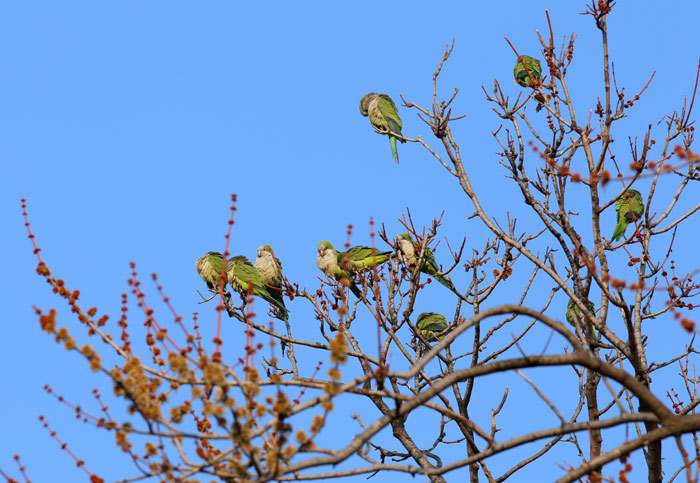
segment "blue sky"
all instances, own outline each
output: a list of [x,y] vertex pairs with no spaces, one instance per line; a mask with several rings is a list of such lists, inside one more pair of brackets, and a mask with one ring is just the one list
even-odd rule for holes
[[[453,245],[466,236],[469,249],[482,247],[487,235],[477,222],[466,219],[474,210],[451,176],[418,145],[399,145],[401,165],[394,165],[386,138],[375,134],[358,111],[359,98],[373,90],[428,106],[432,95],[431,77],[446,46],[456,36],[456,48],[439,81],[443,96],[460,87],[453,111],[468,117],[452,126],[483,204],[501,221],[522,203],[510,198],[491,133],[501,124],[480,88],[492,89],[494,77],[513,98],[520,90],[511,81],[514,56],[504,38],[506,34],[521,52],[541,56],[535,30],[546,31],[545,8],[549,8],[557,40],[575,31],[578,37],[568,85],[579,102],[577,115],[586,117],[602,92],[599,34],[580,2],[442,2],[437,10],[425,4],[347,2],[259,3],[155,1],[83,2],[0,1],[0,155],[4,173],[0,180],[0,219],[3,225],[5,321],[0,353],[6,380],[0,399],[0,468],[14,472],[11,454],[20,453],[33,481],[79,481],[82,474],[41,427],[37,415],[44,413],[62,438],[98,473],[109,480],[132,475],[129,464],[113,447],[111,434],[100,433],[72,419],[72,413],[41,391],[46,382],[71,400],[88,404],[92,387],[110,391],[75,354],[67,354],[39,329],[31,306],[60,308],[60,322],[75,324],[69,313],[34,271],[35,262],[21,217],[20,198],[27,198],[32,225],[46,263],[72,288],[80,288],[84,307],[96,306],[116,324],[122,292],[128,292],[129,262],[134,261],[158,315],[168,317],[148,279],[154,271],[186,321],[196,310],[204,317],[212,307],[199,305],[196,290],[203,288],[192,263],[207,250],[222,250],[231,192],[239,195],[231,250],[254,259],[256,246],[269,242],[283,262],[287,276],[305,287],[316,288],[316,242],[326,238],[342,244],[347,223],[355,224],[354,243],[367,244],[369,217],[393,234],[402,230],[397,220],[408,206],[419,226],[446,211],[441,232]],[[646,95],[619,125],[618,144],[626,146],[628,135],[643,137],[643,127],[682,105],[683,96],[691,94],[699,53],[696,34],[700,5],[689,0],[662,7],[658,2],[619,2],[609,20],[611,53],[618,80],[630,97],[657,71]],[[689,338],[668,319],[655,329],[676,353]],[[313,338],[311,311],[300,300],[289,304],[293,319],[310,321],[300,332]],[[405,135],[431,137],[419,119],[402,107]],[[498,403],[502,384],[497,376],[484,386],[486,408]],[[436,290],[423,308],[438,311],[450,301]],[[131,304],[132,326],[139,327],[138,308]],[[678,254],[693,247],[677,241]],[[673,385],[656,386],[658,393]]]

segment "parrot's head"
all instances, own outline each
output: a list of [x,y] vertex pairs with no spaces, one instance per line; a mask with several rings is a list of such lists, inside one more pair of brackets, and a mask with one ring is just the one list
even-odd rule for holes
[[263,257],[266,252],[272,254],[272,250],[269,244],[264,244],[266,245],[262,245],[257,248],[257,256],[259,257]]
[[360,106],[359,106],[361,114],[364,116],[368,116],[369,114],[369,105],[372,100],[378,94],[374,93],[369,93],[362,98],[360,102]]
[[414,249],[414,244],[413,240],[409,234],[405,233],[397,236],[397,243],[398,249],[402,252],[407,253],[411,253]]
[[323,256],[327,250],[334,250],[334,248],[331,242],[327,241],[323,241],[319,242],[317,247],[319,254],[319,255]]

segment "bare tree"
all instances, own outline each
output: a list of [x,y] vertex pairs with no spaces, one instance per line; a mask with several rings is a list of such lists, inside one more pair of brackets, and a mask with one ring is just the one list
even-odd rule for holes
[[[452,132],[461,116],[451,114],[457,88],[443,101],[437,83],[455,44],[447,48],[433,76],[433,103],[426,107],[404,99],[404,107],[415,112],[433,132],[434,141],[398,136],[404,141],[420,145],[453,176],[474,208],[470,217],[488,230],[489,239],[448,247],[452,260],[426,276],[439,237],[440,217],[429,226],[415,226],[409,211],[401,217],[417,259],[411,264],[402,255],[352,276],[362,295],[356,299],[347,288],[351,280],[322,277],[318,289],[307,289],[283,278],[284,296],[313,306],[319,340],[299,339],[291,323],[267,325],[251,311],[262,304],[249,293],[240,308],[226,289],[226,275],[211,296],[217,301],[218,327],[231,318],[246,327],[246,354],[237,360],[225,360],[220,336],[207,343],[199,336],[197,316],[190,324],[175,312],[154,275],[163,303],[172,309],[173,321],[156,320],[144,294],[135,267],[129,287],[146,319],[144,337],[149,353],[138,354],[127,321],[127,299],[116,330],[79,303],[79,294],[54,275],[38,255],[37,272],[66,300],[84,329],[100,342],[79,348],[69,328],[56,326],[56,310],[36,311],[43,329],[70,351],[78,351],[110,381],[116,400],[127,406],[134,419],[113,417],[98,393],[102,413],[93,415],[75,404],[75,412],[88,423],[115,433],[118,446],[133,458],[137,475],[122,480],[196,481],[209,477],[223,481],[314,480],[381,473],[416,475],[441,483],[455,470],[468,468],[470,481],[503,482],[554,449],[566,446],[580,461],[564,469],[556,482],[628,480],[630,454],[643,454],[649,481],[697,480],[700,467],[699,416],[693,345],[661,362],[649,362],[645,323],[669,315],[694,335],[695,323],[685,315],[700,288],[692,278],[697,267],[678,264],[670,257],[678,228],[700,209],[700,203],[685,211],[678,209],[679,199],[699,177],[691,116],[698,80],[688,101],[623,148],[612,143],[615,123],[631,113],[652,79],[630,100],[614,77],[609,56],[606,18],[615,2],[602,0],[586,8],[601,36],[604,95],[584,120],[567,87],[567,71],[574,58],[574,34],[557,47],[552,25],[541,41],[545,69],[514,101],[505,94],[498,79],[484,95],[502,122],[492,134],[500,147],[500,163],[513,185],[512,198],[519,200],[513,213],[488,213],[471,181],[469,164]],[[428,331],[417,325],[416,302],[438,277],[451,293],[455,303],[440,309],[448,321],[443,330]],[[539,399],[558,423],[548,427],[542,417],[522,418],[537,425],[537,430],[509,427],[510,438],[500,438],[499,416],[503,409],[532,397]],[[563,406],[531,375],[557,366],[578,391],[577,404]],[[504,383],[487,415],[475,405],[476,387],[494,374],[531,387],[529,394],[516,394]],[[600,219],[614,210],[634,213],[622,241],[606,239]],[[679,368],[684,395],[651,384],[654,371]],[[333,408],[340,404],[357,405],[352,424],[332,422]],[[535,353],[525,341],[539,328],[547,327],[545,350]],[[395,234],[370,233],[374,249],[381,239],[399,255],[403,249]],[[431,422],[432,442],[407,423],[411,415]],[[300,366],[326,360],[331,368],[306,377]],[[635,214],[631,193],[643,184],[643,214]],[[518,448],[524,456],[491,464],[492,457]],[[680,467],[664,467],[665,451],[680,455]],[[361,337],[355,326],[376,323],[376,335]],[[449,275],[463,269],[470,283],[458,287]],[[524,287],[513,286],[512,270],[528,274]],[[620,443],[609,436],[628,427],[634,430]],[[672,196],[658,195],[661,181],[673,185]],[[523,232],[518,230],[519,209],[529,219]],[[505,304],[492,303],[498,293],[511,301]],[[513,64],[523,55],[513,43]],[[233,226],[234,198],[228,227]]]

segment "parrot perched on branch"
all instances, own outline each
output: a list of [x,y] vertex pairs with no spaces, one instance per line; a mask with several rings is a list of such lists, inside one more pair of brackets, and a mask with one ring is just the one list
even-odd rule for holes
[[335,280],[349,287],[350,289],[358,298],[361,297],[361,292],[355,284],[353,280],[353,275],[358,272],[364,271],[385,262],[391,257],[392,253],[387,251],[381,251],[364,246],[358,246],[350,248],[347,252],[340,252],[334,249],[333,245],[328,241],[322,241],[318,243],[318,253],[316,265],[324,274],[332,276]]
[[644,212],[644,203],[641,195],[638,190],[630,189],[616,201],[615,208],[617,212],[617,222],[612,237],[611,241],[618,241],[623,237],[629,223],[640,219]]
[[[581,326],[585,331],[587,327],[590,327],[592,336],[594,340],[598,340],[598,335],[593,324],[584,324],[584,319],[583,315],[573,300],[569,300],[567,305],[566,318],[567,322],[574,327],[576,327],[576,322],[577,318]],[[595,307],[593,303],[589,300],[584,301],[588,307],[591,313],[595,313]]]
[[[222,272],[223,260],[223,256],[220,252],[210,251],[196,260],[195,265],[197,271],[200,277],[207,285],[210,290],[215,292],[220,285],[220,277]],[[227,260],[227,269],[229,264]]]
[[260,274],[265,287],[272,297],[284,306],[282,294],[282,285],[281,262],[275,256],[269,244],[258,247],[257,252],[257,258],[253,264]]
[[[415,267],[417,263],[418,254],[416,253],[419,249],[419,245],[417,245],[409,234],[405,233],[397,236],[399,252],[399,259],[409,268]],[[425,247],[422,264],[420,271],[430,276],[452,291],[452,285],[443,277],[439,273],[440,270],[436,260],[430,248]]]
[[[282,282],[281,263],[274,255],[274,253],[269,244],[266,244],[258,247],[257,252],[257,257],[254,263],[254,266],[260,274],[266,289],[274,299],[284,306]],[[288,343],[282,339],[281,344],[282,353],[284,353]]]
[[526,55],[521,55],[514,68],[514,81],[519,85],[523,87],[530,87],[531,81],[535,79],[540,80],[541,78],[542,69],[539,60]]
[[258,270],[248,261],[246,257],[238,255],[231,258],[227,263],[227,274],[231,287],[244,298],[250,293],[263,299],[278,309],[281,320],[288,320],[288,312],[283,302],[277,300],[267,289]]
[[[369,93],[362,98],[360,102],[360,111],[363,116],[368,117],[373,127],[381,131],[389,131],[401,135],[402,122],[399,116],[396,106],[391,98],[385,94]],[[388,133],[393,157],[396,163],[399,163],[397,147],[397,138]],[[401,143],[406,143],[402,139]]]

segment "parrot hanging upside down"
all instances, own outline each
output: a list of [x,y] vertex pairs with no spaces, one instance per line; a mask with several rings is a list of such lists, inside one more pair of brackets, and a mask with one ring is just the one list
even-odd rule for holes
[[432,312],[424,312],[419,315],[415,326],[420,330],[421,334],[427,341],[431,342],[444,339],[444,334],[439,336],[437,335],[444,331],[447,327],[446,316]]
[[519,85],[523,87],[530,87],[531,81],[535,79],[540,80],[541,78],[542,69],[539,60],[526,55],[522,55],[514,68],[514,81]]

